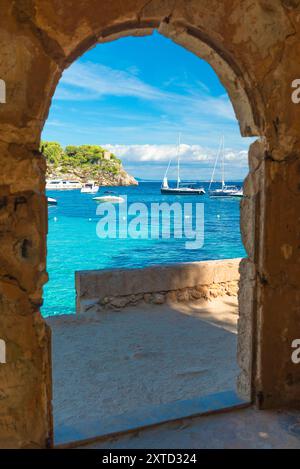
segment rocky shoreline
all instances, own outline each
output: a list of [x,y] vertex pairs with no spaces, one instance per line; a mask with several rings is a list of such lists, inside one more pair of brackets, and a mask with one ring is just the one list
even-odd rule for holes
[[92,179],[96,183],[101,186],[127,186],[138,185],[138,181],[131,175],[127,173],[122,166],[120,170],[117,174],[109,174],[103,173],[100,169],[98,175],[87,173],[89,172],[84,172],[79,169],[77,170],[67,172],[63,172],[58,169],[52,170],[48,167],[47,175],[47,179],[59,179],[76,180],[85,183]]
[[99,145],[69,145],[63,148],[59,142],[42,141],[40,149],[46,160],[47,166],[47,179],[61,179],[74,181],[75,180],[84,183],[92,181],[101,186],[122,186],[139,185],[135,178],[127,173],[122,164],[121,160],[112,153]]

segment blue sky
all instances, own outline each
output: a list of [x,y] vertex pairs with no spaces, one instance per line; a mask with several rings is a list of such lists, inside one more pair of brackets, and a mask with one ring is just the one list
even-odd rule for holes
[[212,68],[205,62],[183,48],[155,32],[152,36],[138,38],[130,37],[99,45],[87,52],[66,70],[56,90],[42,137],[45,140],[59,141],[63,146],[70,144],[98,144],[108,148],[121,158],[126,169],[135,176],[148,179],[162,179],[168,160],[176,155],[176,143],[180,131],[182,144],[180,149],[183,179],[209,180],[221,135],[225,135],[225,155],[227,179],[242,180],[247,173],[247,151],[252,139],[242,138],[232,106],[226,92]]

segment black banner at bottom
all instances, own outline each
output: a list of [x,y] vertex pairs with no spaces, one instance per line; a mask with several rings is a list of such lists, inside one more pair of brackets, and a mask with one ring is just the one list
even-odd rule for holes
[[289,456],[288,451],[252,450],[178,450],[174,449],[168,450],[136,450],[120,449],[116,450],[96,449],[56,449],[54,450],[0,450],[0,467],[54,467],[55,464],[62,464],[66,467],[98,467],[119,466],[129,468],[138,468],[146,465],[153,466],[164,465],[166,464],[176,466],[183,464],[190,467],[222,467],[227,463],[239,467],[246,462],[256,464],[260,467],[269,467],[272,462],[287,465]]

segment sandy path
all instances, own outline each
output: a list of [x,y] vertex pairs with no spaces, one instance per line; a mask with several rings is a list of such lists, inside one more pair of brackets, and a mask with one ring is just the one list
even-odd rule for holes
[[236,358],[236,331],[237,309],[236,300],[231,297],[226,297],[207,303],[171,306],[139,306],[118,312],[95,313],[83,315],[79,317],[67,316],[48,318],[47,322],[51,325],[53,341],[54,417],[56,427],[62,424],[72,425],[83,419],[99,418],[130,412],[137,408],[185,399],[234,388],[237,371]]

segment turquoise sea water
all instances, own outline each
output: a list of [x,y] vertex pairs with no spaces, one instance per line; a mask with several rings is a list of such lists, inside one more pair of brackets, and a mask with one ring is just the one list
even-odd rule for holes
[[[117,268],[131,268],[142,267],[150,265],[241,257],[246,255],[241,241],[239,223],[240,216],[239,199],[222,199],[210,198],[206,195],[202,196],[161,196],[160,191],[160,182],[142,182],[136,187],[101,188],[97,195],[104,195],[104,191],[111,190],[120,195],[127,195],[128,203],[137,202],[144,202],[149,209],[151,202],[188,202],[195,203],[204,202],[204,245],[201,249],[191,250],[185,248],[186,239],[129,239],[99,239],[96,232],[97,224],[100,218],[96,215],[97,204],[92,200],[95,195],[87,194],[81,194],[79,190],[69,191],[48,191],[47,195],[57,199],[59,205],[49,207],[49,223],[47,269],[49,274],[49,281],[44,289],[44,304],[42,310],[44,316],[64,314],[71,314],[75,312],[75,288],[74,271],[79,270]],[[208,183],[202,185],[207,189]]]

